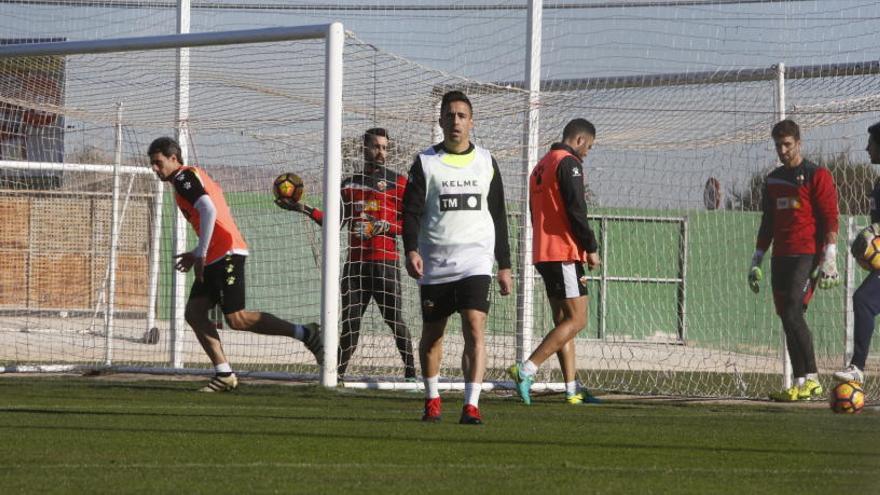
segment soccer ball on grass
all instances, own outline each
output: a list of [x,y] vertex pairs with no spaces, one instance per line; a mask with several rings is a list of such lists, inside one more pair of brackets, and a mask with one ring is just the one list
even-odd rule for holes
[[830,397],[830,407],[835,413],[856,414],[862,411],[865,403],[865,394],[860,384],[851,381],[837,385],[832,391]]

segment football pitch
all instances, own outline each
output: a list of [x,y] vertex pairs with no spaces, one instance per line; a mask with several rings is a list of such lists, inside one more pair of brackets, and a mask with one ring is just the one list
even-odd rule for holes
[[485,392],[480,405],[486,423],[480,426],[457,425],[462,394],[446,393],[442,423],[421,423],[421,393],[326,390],[313,386],[244,381],[236,392],[224,394],[193,393],[205,380],[0,376],[0,491],[4,493],[496,493],[880,493],[880,412],[874,406],[855,416],[835,415],[823,404],[774,404],[758,401],[732,403],[606,395],[603,405],[569,406],[557,395],[540,396],[528,407],[509,396]]

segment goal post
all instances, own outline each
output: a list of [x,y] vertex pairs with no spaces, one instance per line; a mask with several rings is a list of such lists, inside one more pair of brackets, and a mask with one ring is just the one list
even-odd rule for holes
[[[78,41],[17,44],[0,46],[0,61],[38,57],[110,54],[174,49],[178,51],[197,47],[212,47],[307,40],[325,40],[324,72],[323,187],[325,210],[323,257],[320,319],[322,328],[338,328],[339,268],[339,243],[335,226],[340,222],[340,199],[338,185],[341,179],[342,100],[343,52],[345,33],[340,22],[328,24],[230,31]],[[324,347],[325,351],[323,371],[320,375],[322,386],[336,386],[336,349],[339,336],[333,331],[324,332]],[[182,305],[176,302],[171,304],[172,333],[174,340],[171,345],[171,367],[185,366],[181,344],[183,333],[174,329],[183,322]],[[114,365],[112,347],[105,348],[104,366]],[[118,167],[112,167],[114,195],[118,192]],[[174,286],[182,288],[185,274],[174,273]],[[153,233],[161,231],[160,220],[154,219]],[[109,271],[114,272],[115,255],[110,255]],[[112,311],[107,311],[108,330],[112,328]],[[173,126],[180,128],[189,123],[178,120]],[[111,233],[111,254],[115,246],[115,235]],[[54,169],[63,168],[63,164],[48,164]],[[182,300],[183,294],[178,289],[175,299]],[[189,95],[178,94],[178,99],[189,99]],[[112,211],[116,212],[116,200],[114,196]],[[19,167],[18,163],[9,163],[9,167]],[[154,297],[154,290],[149,290],[149,297]],[[29,163],[23,168],[33,168],[33,164]],[[108,340],[113,337],[111,329],[108,334]],[[121,160],[121,155],[117,154],[117,161]],[[106,173],[102,166],[97,168]]]

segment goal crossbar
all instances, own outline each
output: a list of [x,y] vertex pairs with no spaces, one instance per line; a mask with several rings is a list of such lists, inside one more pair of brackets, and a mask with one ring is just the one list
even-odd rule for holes
[[[778,72],[776,65],[770,67],[743,69],[651,74],[632,76],[618,76],[545,80],[541,82],[541,91],[558,91],[571,88],[586,89],[610,89],[713,84],[750,82],[776,80]],[[865,61],[860,62],[795,66],[787,66],[785,70],[787,79],[806,79],[833,76],[852,76],[880,74],[880,61]],[[494,86],[523,89],[526,84],[522,81],[493,82]]]
[[[93,172],[111,174],[114,170],[114,165],[102,164],[74,163],[39,162],[23,161],[0,160],[0,169],[15,169],[35,171],[87,172]],[[155,174],[150,168],[142,166],[123,165],[118,167],[119,174],[147,175],[147,176]]]
[[332,24],[314,25],[227,31],[175,34],[171,35],[75,41],[31,43],[0,45],[0,58],[105,53],[166,49],[237,44],[260,43],[325,38]]

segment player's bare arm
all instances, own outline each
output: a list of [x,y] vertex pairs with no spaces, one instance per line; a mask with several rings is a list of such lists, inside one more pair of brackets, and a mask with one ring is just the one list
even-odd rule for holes
[[504,269],[499,269],[497,275],[498,284],[500,289],[500,295],[505,296],[511,294],[513,285],[512,276],[512,271],[509,267]]
[[408,251],[406,254],[406,268],[409,276],[415,279],[420,279],[423,275],[423,261],[420,255],[417,251]]
[[587,253],[587,258],[586,262],[589,270],[593,270],[601,265],[601,259],[597,251],[591,253]]

